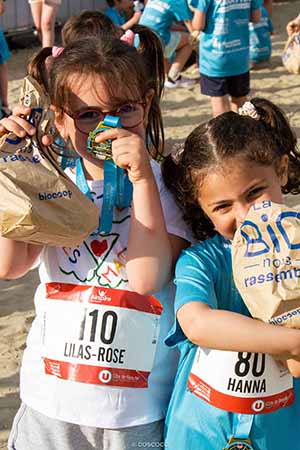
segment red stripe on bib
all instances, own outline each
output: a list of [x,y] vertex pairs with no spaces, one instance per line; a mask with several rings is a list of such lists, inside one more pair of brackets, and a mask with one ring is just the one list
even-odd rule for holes
[[46,298],[50,300],[59,300],[77,302],[81,302],[86,301],[91,304],[114,306],[131,309],[161,316],[163,308],[159,301],[152,296],[144,296],[134,292],[125,290],[105,288],[96,286],[78,285],[63,283],[46,283]]

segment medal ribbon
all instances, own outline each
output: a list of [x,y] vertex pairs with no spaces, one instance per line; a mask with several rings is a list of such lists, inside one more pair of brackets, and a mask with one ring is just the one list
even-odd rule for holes
[[[111,231],[113,220],[113,213],[114,207],[123,208],[130,206],[132,199],[132,185],[128,177],[127,172],[117,166],[112,159],[106,159],[104,162],[104,177],[103,200],[99,225],[97,233],[108,233]],[[82,165],[82,160],[78,159],[76,166],[76,184],[83,194],[92,200],[92,196],[85,177]],[[103,122],[104,125],[115,128],[121,126],[120,117],[106,116]]]
[[242,449],[253,450],[249,436],[252,428],[254,418],[254,414],[242,414],[234,413],[233,418],[233,435],[226,446],[223,450],[227,450],[232,449],[232,450],[241,448]]

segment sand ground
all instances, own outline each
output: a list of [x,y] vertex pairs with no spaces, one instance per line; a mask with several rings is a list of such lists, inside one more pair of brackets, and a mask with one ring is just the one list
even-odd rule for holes
[[[25,345],[25,340],[34,315],[33,304],[33,296],[38,280],[37,271],[32,271],[21,279],[12,281],[0,280],[0,450],[5,449],[7,438],[12,421],[19,404],[19,395],[18,391],[20,359]],[[300,76],[288,74],[282,65],[280,56],[286,39],[285,24],[300,12],[300,0],[286,3],[276,3],[274,7],[274,19],[275,32],[273,40],[273,55],[269,64],[262,68],[251,73],[252,95],[263,96],[270,99],[285,110],[298,137],[300,138]],[[193,128],[201,122],[211,118],[210,104],[207,97],[201,96],[198,85],[191,90],[183,89],[170,90],[165,93],[163,101],[163,107],[164,119],[168,150],[176,142],[181,142]],[[26,70],[26,62],[35,49],[28,49],[15,51],[9,63],[9,97],[10,105],[13,106],[17,104],[21,82]],[[288,199],[289,203],[295,205],[300,204],[299,196]]]

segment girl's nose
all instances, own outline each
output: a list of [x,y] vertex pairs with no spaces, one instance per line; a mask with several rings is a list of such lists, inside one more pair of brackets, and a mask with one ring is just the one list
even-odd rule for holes
[[236,209],[236,223],[237,227],[238,227],[244,222],[250,207],[250,205],[243,203],[244,204],[239,204]]

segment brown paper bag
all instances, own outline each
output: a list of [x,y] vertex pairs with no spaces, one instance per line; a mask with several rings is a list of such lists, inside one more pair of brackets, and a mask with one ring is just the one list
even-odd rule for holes
[[300,33],[293,33],[288,39],[285,45],[282,57],[283,64],[290,73],[296,74],[300,74]]
[[55,135],[54,115],[50,108],[50,101],[48,96],[41,87],[32,77],[28,76],[24,80],[21,98],[21,103],[33,109],[29,120],[38,130],[35,136],[21,139],[10,133],[0,140],[0,236],[26,242],[49,245],[72,247],[78,245],[98,227],[99,212],[95,205],[85,196],[60,168],[55,152],[41,144],[41,138],[45,133]]
[[236,286],[253,317],[273,324],[296,328],[300,328],[300,212],[294,209],[267,201],[253,205],[250,210],[245,221],[236,233],[232,245],[232,258],[234,279]]

